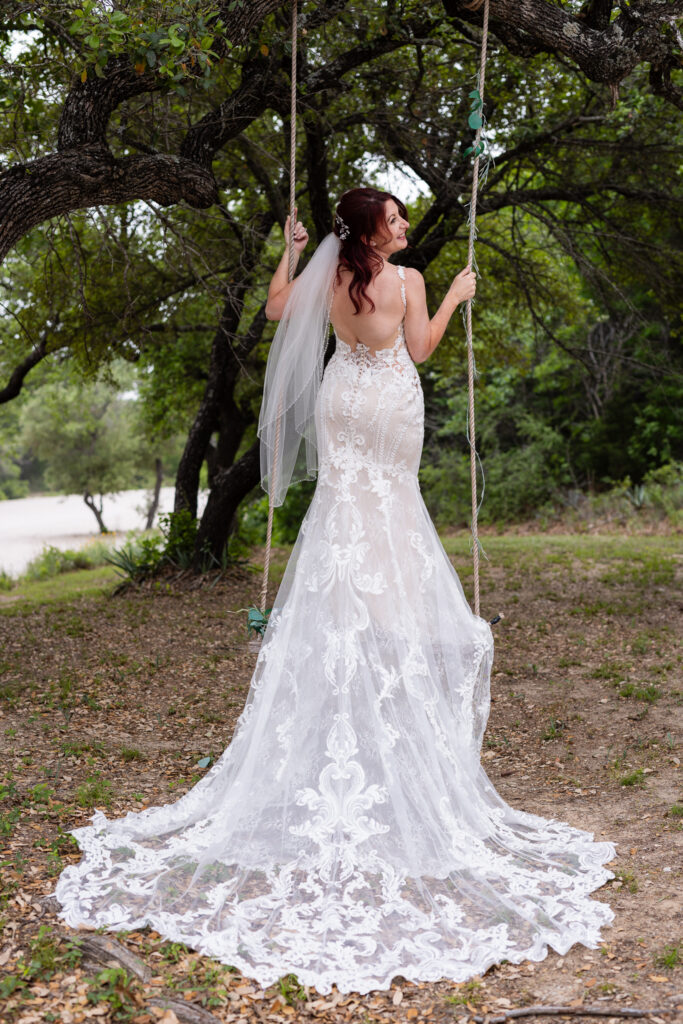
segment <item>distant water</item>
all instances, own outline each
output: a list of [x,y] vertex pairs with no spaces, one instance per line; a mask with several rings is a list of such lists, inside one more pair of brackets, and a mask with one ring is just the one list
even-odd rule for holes
[[[0,568],[13,576],[20,575],[32,559],[47,545],[63,549],[77,549],[100,536],[94,515],[87,507],[80,495],[32,497],[0,501]],[[103,519],[108,529],[118,535],[112,541],[122,543],[128,530],[141,530],[145,524],[149,492],[142,489],[124,491],[105,497],[103,503]],[[174,487],[166,487],[161,489],[159,513],[173,511]],[[205,504],[206,495],[200,495],[200,512]]]

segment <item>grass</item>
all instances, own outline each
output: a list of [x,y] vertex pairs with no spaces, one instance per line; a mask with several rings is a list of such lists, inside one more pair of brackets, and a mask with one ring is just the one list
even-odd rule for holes
[[678,942],[666,945],[661,952],[654,957],[655,967],[672,970],[683,962],[683,939]]
[[[661,567],[665,559],[667,565],[674,565],[674,559],[680,548],[680,538],[676,536],[640,536],[632,538],[616,535],[587,536],[578,534],[556,534],[492,535],[486,533],[481,536],[491,564],[517,569],[527,561],[535,566],[544,565],[565,568],[575,565],[576,561],[606,565],[613,561],[623,561],[635,568],[645,565]],[[469,547],[471,536],[468,530],[442,535],[442,541],[447,552],[470,560]]]
[[645,774],[643,768],[637,768],[632,772],[621,777],[619,780],[620,785],[628,787],[639,787],[645,785]]
[[293,1005],[297,1002],[306,1001],[306,993],[295,974],[289,974],[279,979],[278,984],[279,992],[284,1001],[288,1005]]
[[135,748],[125,747],[125,746],[120,749],[120,755],[124,762],[128,762],[144,760],[144,756],[141,751]]
[[80,596],[94,596],[110,590],[112,586],[118,582],[118,577],[112,567],[100,567],[92,569],[81,569],[60,576],[34,581],[20,581],[0,602],[0,614],[8,616],[18,616],[28,613],[38,605],[57,603],[66,603]]
[[618,696],[626,698],[630,697],[650,704],[656,702],[661,696],[661,690],[653,684],[643,687],[632,682],[622,683],[618,690]]
[[564,729],[564,723],[554,717],[551,717],[548,727],[542,737],[543,741],[547,741],[561,737]]
[[111,803],[113,788],[110,781],[102,777],[100,773],[97,772],[87,778],[86,782],[79,785],[76,791],[76,801],[79,806],[89,809],[94,809],[98,804],[109,807]]
[[54,936],[49,926],[42,924],[37,934],[30,942],[28,959],[22,957],[13,965],[10,973],[4,975],[0,981],[0,998],[6,998],[13,994],[23,990],[38,981],[49,981],[56,973],[71,970],[80,963],[81,953],[77,940],[65,942],[62,938]]
[[50,578],[81,569],[89,569],[102,566],[107,564],[107,557],[110,552],[110,545],[105,541],[97,539],[77,550],[66,549],[64,550],[48,545],[30,562],[22,575],[22,579],[32,581]]
[[476,1006],[476,1001],[480,996],[481,982],[474,980],[465,983],[460,987],[458,992],[453,995],[446,997],[445,1001],[455,1006],[463,1006],[469,1003]]
[[638,881],[633,871],[629,869],[617,869],[614,871],[615,877],[615,881],[619,881],[633,894],[637,893],[639,886]]
[[92,978],[86,979],[88,984],[87,998],[88,1002],[93,1004],[106,1003],[115,1020],[129,1020],[140,1011],[139,983],[135,977],[130,975],[121,967],[109,967],[101,970]]
[[594,679],[607,680],[612,680],[622,678],[624,673],[623,667],[618,663],[606,661],[591,671],[590,677]]
[[60,751],[65,756],[74,757],[78,758],[90,752],[94,752],[100,756],[104,755],[104,749],[101,741],[95,741],[94,745],[89,742],[81,742],[65,741],[60,744]]

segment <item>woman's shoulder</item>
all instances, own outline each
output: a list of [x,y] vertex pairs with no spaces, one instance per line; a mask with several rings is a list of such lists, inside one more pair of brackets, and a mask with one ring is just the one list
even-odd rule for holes
[[424,278],[421,272],[415,268],[407,267],[404,270],[406,285],[410,290],[424,292],[425,290],[425,285]]

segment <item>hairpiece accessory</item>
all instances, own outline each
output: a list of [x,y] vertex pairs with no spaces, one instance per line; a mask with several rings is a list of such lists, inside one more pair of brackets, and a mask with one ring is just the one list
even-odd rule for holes
[[339,227],[339,239],[344,240],[349,237],[350,233],[350,229],[341,216],[337,212],[335,215],[335,220]]

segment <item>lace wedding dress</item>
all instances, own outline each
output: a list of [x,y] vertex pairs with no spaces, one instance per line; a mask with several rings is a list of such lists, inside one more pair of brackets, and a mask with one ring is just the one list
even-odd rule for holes
[[[423,503],[417,480],[423,433],[423,395],[401,328],[393,346],[378,352],[337,339],[336,351],[326,369],[315,409],[320,458],[318,483],[272,611],[245,708],[228,749],[196,786],[178,801],[110,821],[97,810],[90,825],[72,830],[86,856],[61,874],[55,891],[66,923],[129,930],[146,926],[236,967],[265,987],[290,972],[322,993],[387,988],[395,974],[416,981],[467,980],[499,961],[542,960],[549,946],[563,955],[576,941],[594,948],[614,912],[588,895],[614,875],[603,865],[615,855],[615,846],[567,824],[522,812],[502,801],[479,763],[480,746],[489,710],[489,680],[493,649],[490,626],[472,613]],[[396,284],[405,295],[401,269]]]

